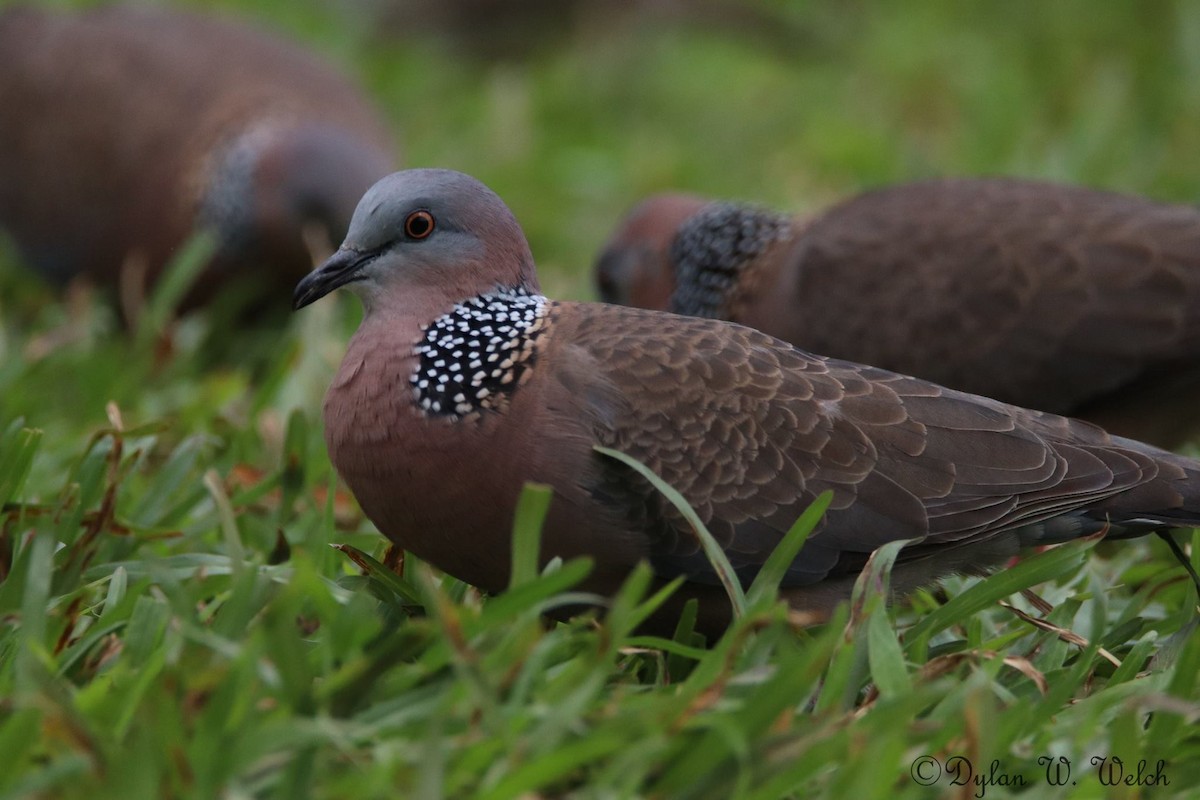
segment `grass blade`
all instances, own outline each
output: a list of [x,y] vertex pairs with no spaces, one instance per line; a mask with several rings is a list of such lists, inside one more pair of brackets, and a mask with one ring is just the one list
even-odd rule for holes
[[535,579],[539,571],[540,545],[542,528],[553,494],[552,490],[549,486],[530,482],[525,484],[518,499],[514,517],[511,570],[509,588],[514,588]]
[[1098,537],[1089,537],[1061,545],[1029,557],[1012,567],[989,577],[956,596],[928,615],[907,631],[905,636],[910,656],[919,648],[923,649],[930,636],[967,618],[992,605],[997,601],[1036,584],[1058,577],[1081,564],[1086,554],[1098,541]]
[[210,233],[200,232],[191,237],[182,247],[160,276],[148,301],[137,321],[136,339],[140,347],[145,347],[165,330],[169,321],[185,295],[194,284],[216,249],[216,237]]
[[377,583],[397,598],[402,604],[418,606],[422,604],[418,592],[392,570],[364,551],[351,545],[342,543],[334,543],[329,546],[343,553],[367,574],[368,578]]
[[0,506],[16,500],[29,474],[42,434],[40,430],[23,428],[19,419],[0,438]]
[[783,577],[822,518],[832,499],[832,491],[827,490],[819,495],[800,516],[781,540],[764,564],[747,593],[747,602],[752,608],[765,600],[773,602],[778,593]]
[[879,605],[871,615],[867,623],[868,659],[872,678],[881,695],[886,698],[892,698],[911,693],[912,684],[896,632],[889,622],[885,608]]
[[679,492],[670,486],[640,461],[622,452],[594,444],[595,451],[624,463],[640,474],[680,512],[692,527],[729,598],[735,617],[745,616],[747,607],[746,594],[726,555],[699,517]]

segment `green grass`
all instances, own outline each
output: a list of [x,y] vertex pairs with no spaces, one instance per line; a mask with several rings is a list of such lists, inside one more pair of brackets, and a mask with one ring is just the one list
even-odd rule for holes
[[[632,576],[606,619],[544,625],[542,612],[571,601],[586,562],[533,566],[540,496],[528,495],[516,536],[512,590],[489,598],[408,558],[399,577],[385,543],[336,483],[320,437],[320,398],[359,312],[346,298],[318,305],[270,330],[232,334],[216,314],[182,320],[163,347],[164,308],[154,304],[139,336],[121,336],[109,306],[96,297],[59,299],[5,260],[0,280],[0,797],[860,797],[980,796],[945,773],[931,788],[913,778],[959,754],[983,772],[1027,781],[1020,797],[1186,797],[1200,781],[1200,637],[1192,635],[1197,596],[1161,542],[1077,543],[1031,557],[987,580],[957,579],[891,609],[880,602],[891,551],[879,553],[852,599],[829,624],[803,629],[757,585],[745,597],[746,614],[722,640],[700,648],[686,616],[672,640],[638,636],[635,624],[653,608],[645,572]],[[497,64],[469,58],[440,40],[387,39],[347,4],[223,1],[221,5],[273,21],[358,74],[400,130],[407,164],[457,167],[481,176],[508,200],[527,228],[550,295],[586,298],[591,255],[621,211],[643,193],[672,186],[806,210],[868,185],[938,174],[1014,173],[1105,186],[1188,203],[1200,197],[1200,11],[1183,3],[762,4],[780,15],[775,31],[739,34],[696,26],[612,22],[613,32],[579,31],[548,43],[530,57]],[[1166,788],[1105,787],[1091,757],[1165,761]],[[1070,760],[1065,786],[1050,785],[1042,758]],[[993,784],[987,798],[1019,794]]]

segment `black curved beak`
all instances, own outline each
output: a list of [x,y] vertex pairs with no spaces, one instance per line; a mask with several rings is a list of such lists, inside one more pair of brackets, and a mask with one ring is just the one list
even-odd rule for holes
[[375,252],[363,252],[343,247],[336,252],[319,267],[304,277],[296,286],[293,296],[293,310],[298,310],[323,297],[337,288],[351,282],[361,279],[360,271],[363,266],[379,254]]

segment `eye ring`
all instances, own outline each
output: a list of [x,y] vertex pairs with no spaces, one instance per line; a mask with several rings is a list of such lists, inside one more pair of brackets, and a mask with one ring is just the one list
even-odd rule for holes
[[404,223],[404,232],[410,239],[419,240],[427,238],[435,230],[435,220],[432,214],[426,210],[418,210],[409,214]]

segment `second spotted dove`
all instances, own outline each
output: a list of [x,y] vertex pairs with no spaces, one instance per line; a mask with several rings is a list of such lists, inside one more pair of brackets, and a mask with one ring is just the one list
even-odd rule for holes
[[605,301],[738,321],[812,351],[883,367],[1016,404],[1088,418],[1118,432],[1170,446],[1200,430],[1200,258],[1200,210],[1115,193],[1018,179],[959,179],[906,184],[862,194],[810,219],[795,219],[751,206],[663,194],[642,202],[615,233],[596,263],[596,280]]
[[325,399],[325,436],[332,461],[376,526],[393,541],[461,579],[490,591],[503,590],[509,577],[510,533],[516,500],[526,480],[547,483],[554,493],[543,532],[542,558],[589,556],[596,562],[585,588],[610,594],[639,561],[648,561],[659,581],[686,578],[674,599],[699,598],[701,628],[713,634],[727,624],[731,608],[694,532],[657,491],[630,467],[593,449],[599,444],[637,458],[683,495],[715,535],[742,581],[750,581],[799,514],[825,489],[834,498],[823,522],[787,571],[781,592],[793,606],[822,614],[843,598],[871,552],[888,541],[922,538],[902,551],[892,577],[901,594],[953,572],[983,572],[1027,546],[1059,542],[1101,531],[1124,537],[1200,522],[1200,462],[1108,434],[1088,423],[1008,405],[877,368],[815,356],[739,324],[608,305],[552,301],[541,295],[531,253],[517,220],[497,195],[469,176],[446,170],[410,170],[377,182],[358,205],[342,248],[295,288],[297,309],[344,285],[360,297],[366,313]]
[[188,299],[189,306],[206,300],[216,286],[252,281],[276,287],[289,286],[313,267],[312,249],[323,259],[343,237],[352,211],[364,191],[395,168],[392,141],[378,113],[357,87],[331,67],[295,44],[239,23],[188,12],[140,7],[109,7],[74,13],[13,7],[0,12],[0,225],[12,238],[25,262],[48,280],[61,284],[81,274],[106,287],[123,283],[124,297],[136,302],[195,230],[215,233],[216,250],[208,270]]

